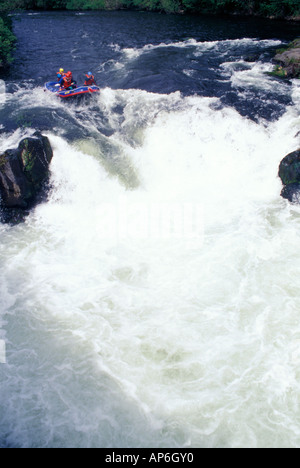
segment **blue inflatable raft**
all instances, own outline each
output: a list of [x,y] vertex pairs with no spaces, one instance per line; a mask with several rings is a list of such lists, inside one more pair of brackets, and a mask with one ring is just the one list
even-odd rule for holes
[[86,94],[91,94],[100,92],[100,88],[94,85],[92,86],[80,86],[75,88],[71,90],[62,90],[60,86],[59,86],[57,82],[49,82],[45,83],[45,90],[47,90],[51,92],[61,98],[67,98],[75,96],[78,96]]

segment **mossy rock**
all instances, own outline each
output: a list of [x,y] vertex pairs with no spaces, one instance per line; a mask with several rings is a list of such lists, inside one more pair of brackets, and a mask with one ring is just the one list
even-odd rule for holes
[[281,162],[279,166],[279,170],[278,174],[284,186],[285,185],[296,183],[300,183],[300,149],[288,154]]
[[296,204],[300,204],[300,184],[296,183],[292,183],[287,185],[282,189],[281,194],[282,197],[288,200],[292,203]]
[[25,148],[21,151],[21,156],[24,168],[24,169],[26,172],[30,172],[33,168],[35,160],[36,159],[34,155],[28,148],[28,139],[26,139],[25,141],[24,139],[24,144]]
[[2,166],[3,167],[4,167],[7,161],[7,158],[5,152],[4,154],[0,154],[0,170]]
[[17,149],[10,149],[0,156],[0,191],[2,202],[2,207],[7,209],[14,208],[26,209],[32,205],[38,197],[41,187],[47,179],[49,174],[49,166],[53,156],[52,149],[49,140],[37,131],[33,136],[23,139]]
[[282,49],[278,50],[273,60],[278,63],[278,64],[273,71],[272,74],[278,77],[283,78],[300,78],[300,39],[297,39],[292,42],[289,45],[286,49]]
[[18,150],[19,150],[22,164],[23,170],[27,178],[32,182],[34,186],[38,187],[44,179],[45,175],[45,171],[48,172],[48,167],[53,155],[51,147],[49,149],[49,142],[47,138],[36,132],[33,137],[26,138],[20,142]]

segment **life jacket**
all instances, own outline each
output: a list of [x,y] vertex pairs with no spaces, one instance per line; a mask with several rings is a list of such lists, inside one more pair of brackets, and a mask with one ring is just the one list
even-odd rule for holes
[[72,83],[73,79],[72,81],[72,73],[70,72],[66,72],[68,73],[63,76],[63,85],[66,89],[70,87]]
[[60,81],[60,79],[66,74],[63,72],[58,71],[56,74],[57,76],[58,81]]
[[87,86],[90,86],[94,84],[95,83],[95,79],[93,75],[85,75],[87,79],[86,79],[84,84]]

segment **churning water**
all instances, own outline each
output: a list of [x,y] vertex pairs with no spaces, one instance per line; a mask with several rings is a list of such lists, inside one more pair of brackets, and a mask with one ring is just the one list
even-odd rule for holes
[[[165,17],[133,13],[65,14],[20,14],[14,21],[19,41],[16,62],[6,82],[5,98],[0,103],[1,129],[1,149],[15,146],[22,136],[40,129],[49,137],[54,151],[48,200],[34,209],[24,223],[13,226],[0,224],[0,250],[0,447],[300,447],[300,210],[280,197],[281,183],[277,176],[279,162],[287,153],[299,147],[300,82],[283,82],[269,77],[271,53],[290,37],[286,31],[276,34],[276,23],[263,23],[260,31],[231,20]],[[102,89],[99,97],[76,103],[63,103],[43,92],[42,82],[51,79],[61,64],[78,72],[92,67]],[[62,20],[67,31],[73,31],[72,44],[62,42]],[[52,45],[53,38],[62,45],[62,51]],[[246,59],[255,54],[255,62]]]

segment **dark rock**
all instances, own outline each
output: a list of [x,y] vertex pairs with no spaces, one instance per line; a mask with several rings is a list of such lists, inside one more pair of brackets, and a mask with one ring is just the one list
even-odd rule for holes
[[300,149],[288,154],[281,162],[279,166],[279,172],[278,174],[284,186],[285,185],[296,183],[300,183]]
[[289,200],[290,202],[300,204],[300,149],[288,154],[281,162],[279,166],[279,170],[278,174],[284,186],[281,193],[282,197]]
[[255,62],[259,61],[260,57],[260,54],[253,54],[255,55],[251,55],[244,57],[244,61],[247,62]]
[[282,197],[289,200],[291,203],[300,204],[300,184],[296,183],[292,183],[292,184],[287,185],[282,189],[281,194]]
[[2,201],[2,205],[5,209],[16,208],[27,209],[35,202],[42,186],[49,176],[49,166],[53,156],[53,152],[48,138],[37,132],[32,137],[24,138],[20,143],[17,149],[10,149],[0,155],[0,192]]

